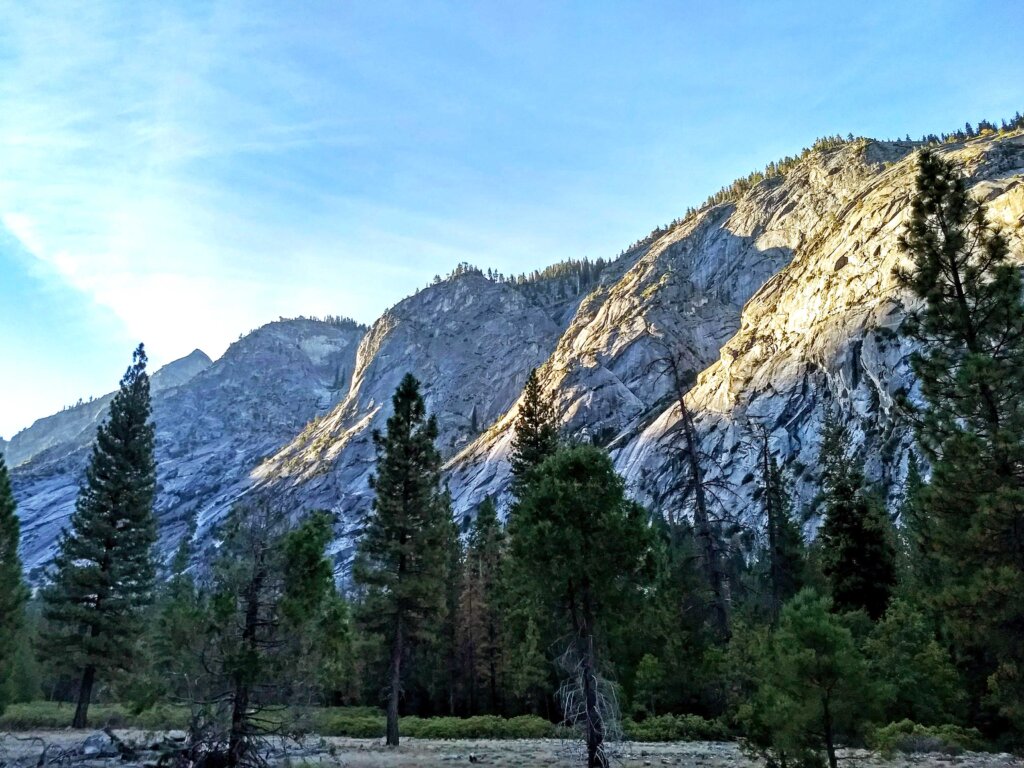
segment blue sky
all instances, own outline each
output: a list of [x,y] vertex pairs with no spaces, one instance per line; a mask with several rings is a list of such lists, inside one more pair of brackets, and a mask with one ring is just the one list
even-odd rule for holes
[[1024,7],[1018,2],[698,2],[310,2],[42,3],[0,0],[0,419],[4,437],[77,398],[113,389],[137,340],[145,341],[155,366],[200,347],[215,358],[241,333],[283,315],[341,313],[365,321],[463,260],[512,274],[571,257],[608,257],[738,176],[834,132],[885,137],[948,130],[983,117],[998,119],[1024,108]]

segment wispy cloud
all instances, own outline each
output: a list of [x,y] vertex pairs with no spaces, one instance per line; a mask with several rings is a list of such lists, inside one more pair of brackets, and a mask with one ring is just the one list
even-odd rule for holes
[[0,215],[38,261],[97,305],[110,309],[131,336],[145,340],[158,364],[199,346],[215,356],[241,332],[281,315],[330,312],[371,320],[385,307],[464,259],[514,273],[567,257],[608,256],[736,176],[829,132],[929,132],[1006,111],[1017,93],[1000,86],[1021,70],[1022,54],[1010,46],[994,68],[961,41],[1021,24],[1015,2],[990,3],[985,19],[958,2],[938,3],[928,15],[869,0],[855,14],[810,0],[794,0],[762,9],[753,4],[711,4],[699,10],[679,3],[472,4],[423,1],[362,3],[217,0],[153,3],[0,0]]

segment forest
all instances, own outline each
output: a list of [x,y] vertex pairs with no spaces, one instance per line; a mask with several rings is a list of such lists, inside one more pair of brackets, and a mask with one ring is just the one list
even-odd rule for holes
[[[97,433],[77,504],[43,584],[30,591],[18,557],[19,525],[7,471],[0,458],[0,729],[60,722],[80,728],[108,719],[187,728],[189,754],[220,754],[226,766],[261,765],[260,749],[275,734],[305,731],[382,738],[391,746],[408,736],[531,737],[575,734],[587,766],[608,766],[613,745],[624,740],[737,740],[771,766],[837,766],[842,746],[865,745],[873,749],[1024,750],[1024,303],[1020,270],[956,167],[926,148],[919,151],[916,196],[899,245],[906,259],[897,279],[917,301],[899,331],[917,343],[912,363],[922,397],[898,403],[918,442],[902,502],[890,509],[867,479],[838,412],[824,425],[818,467],[820,524],[811,532],[789,494],[787,472],[763,443],[755,523],[718,520],[711,507],[681,384],[679,449],[691,491],[687,514],[655,515],[631,498],[602,447],[565,440],[537,370],[527,379],[515,424],[510,505],[487,499],[466,520],[454,520],[421,382],[408,373],[395,392],[386,429],[374,435],[373,505],[364,522],[350,576],[339,582],[330,553],[334,520],[324,511],[286,509],[274,498],[246,497],[221,524],[215,552],[192,552],[188,535],[170,563],[156,561],[155,467],[146,352],[140,344]],[[593,283],[606,263],[568,262],[557,270],[513,279],[519,285],[562,275]]]

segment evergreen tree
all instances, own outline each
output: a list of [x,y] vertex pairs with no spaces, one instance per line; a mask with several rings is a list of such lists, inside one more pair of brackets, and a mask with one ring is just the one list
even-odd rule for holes
[[192,687],[202,674],[202,645],[206,622],[208,618],[206,602],[189,570],[192,532],[191,528],[182,539],[171,563],[169,576],[156,590],[153,608],[147,617],[147,629],[139,645],[139,653],[145,656],[143,669],[132,676],[121,694],[138,711],[142,711],[161,701],[188,698]]
[[8,472],[3,456],[0,454],[0,714],[7,703],[11,677],[15,673],[14,665],[16,653],[20,647],[25,625],[25,605],[29,595],[23,579],[21,562],[18,552],[20,527]]
[[604,748],[606,718],[610,714],[605,707],[599,648],[614,617],[627,614],[640,600],[640,589],[648,580],[650,540],[646,513],[626,498],[624,485],[606,453],[589,445],[559,450],[531,472],[511,516],[510,535],[514,564],[550,613],[558,617],[564,630],[571,633],[570,645],[564,658],[571,686],[582,703],[578,715],[585,728],[589,768],[608,764]]
[[803,536],[792,514],[792,504],[785,480],[775,458],[769,455],[767,433],[764,433],[761,461],[762,475],[762,486],[759,490],[764,508],[767,549],[764,554],[763,562],[758,562],[761,585],[760,592],[767,595],[768,616],[774,624],[784,603],[797,593],[803,585],[803,574],[805,557]]
[[779,627],[765,651],[759,666],[759,688],[745,716],[763,725],[759,732],[768,739],[767,746],[776,763],[785,764],[789,759],[804,765],[816,764],[815,756],[825,751],[830,768],[837,768],[837,748],[840,737],[856,736],[871,714],[878,697],[867,673],[867,667],[850,631],[831,610],[830,602],[806,588],[784,607],[780,617]]
[[984,206],[968,195],[965,180],[952,163],[931,152],[922,152],[911,215],[899,244],[911,263],[896,273],[899,280],[923,304],[908,316],[902,330],[922,345],[911,361],[926,405],[916,417],[917,440],[932,468],[930,482],[922,488],[917,501],[930,524],[921,534],[934,561],[926,576],[935,605],[958,647],[977,706],[981,699],[989,696],[1020,733],[1024,733],[1024,597],[1024,409],[1024,305],[1020,270],[1010,259],[1006,239],[989,225]]
[[539,701],[547,699],[547,686],[550,675],[550,665],[541,648],[540,641],[540,633],[533,618],[529,618],[523,635],[518,643],[511,644],[508,665],[508,683],[510,692],[518,699],[526,702],[527,707],[532,714],[537,714]]
[[634,710],[638,704],[643,707],[648,715],[656,715],[661,702],[665,683],[665,670],[659,658],[649,653],[643,656],[637,667],[634,683]]
[[393,398],[393,415],[388,419],[386,434],[374,433],[378,462],[372,485],[376,495],[359,547],[354,572],[355,580],[366,592],[360,612],[363,623],[370,631],[383,636],[389,650],[387,712],[387,744],[399,745],[398,716],[403,687],[403,662],[411,646],[430,637],[430,623],[445,610],[446,555],[444,544],[451,517],[447,496],[440,487],[441,458],[434,444],[438,432],[435,419],[427,415],[417,380],[410,374],[405,375]]
[[829,582],[834,607],[838,612],[863,610],[876,621],[884,614],[896,583],[896,556],[891,523],[880,504],[867,490],[861,469],[850,453],[846,430],[833,416],[825,423],[820,460],[822,467],[822,500],[826,516],[818,534],[823,571]]
[[222,756],[227,766],[263,766],[260,741],[269,733],[286,730],[288,725],[260,715],[269,704],[308,704],[319,677],[320,654],[306,655],[314,649],[309,640],[334,591],[332,568],[323,551],[332,534],[329,515],[313,513],[294,527],[285,513],[260,500],[252,506],[235,506],[224,525],[222,542],[213,566],[205,641],[201,654],[203,675],[197,686],[199,695],[192,700],[193,737],[202,739],[206,748]]
[[502,666],[502,630],[501,613],[504,559],[505,555],[504,532],[497,518],[496,506],[492,497],[487,497],[479,506],[468,543],[464,567],[460,600],[460,647],[466,674],[471,714],[478,712],[480,701],[487,701],[486,710],[493,714],[500,710],[500,673]]
[[108,419],[99,429],[70,525],[61,536],[48,583],[44,591],[46,634],[42,639],[45,655],[65,669],[77,669],[80,675],[79,696],[72,727],[86,727],[88,709],[97,677],[130,668],[142,629],[141,612],[151,601],[154,578],[153,544],[157,535],[153,507],[155,490],[154,428],[150,420],[150,397],[145,350],[140,344],[111,404]]
[[524,483],[528,473],[556,451],[559,441],[556,419],[553,406],[544,394],[539,378],[537,369],[532,369],[527,379],[518,411],[510,461],[514,478],[514,489],[519,487]]
[[950,655],[938,642],[934,630],[923,613],[905,600],[894,599],[882,620],[873,629],[864,646],[873,678],[882,685],[880,701],[885,702],[885,722],[895,722],[906,719],[925,725],[939,725],[956,722],[962,717],[963,691]]

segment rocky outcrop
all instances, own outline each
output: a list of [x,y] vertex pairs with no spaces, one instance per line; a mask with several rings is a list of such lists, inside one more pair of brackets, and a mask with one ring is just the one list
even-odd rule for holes
[[[686,400],[695,414],[707,477],[721,489],[720,505],[729,517],[748,521],[760,511],[753,498],[763,429],[768,435],[769,449],[790,472],[798,504],[806,509],[819,489],[817,464],[822,423],[829,412],[841,415],[866,460],[866,474],[892,502],[901,495],[914,440],[905,418],[894,405],[897,392],[917,395],[909,365],[910,343],[896,335],[907,299],[896,284],[892,269],[902,260],[896,243],[909,211],[917,166],[904,145],[870,143],[863,147],[863,159],[872,169],[839,207],[826,211],[807,233],[790,264],[758,291],[743,309],[739,331],[723,348],[717,362],[701,373]],[[988,202],[990,218],[1007,231],[1013,252],[1024,260],[1024,137],[1012,139],[984,139],[940,149],[968,170],[974,193]],[[617,465],[645,501],[658,507],[678,505],[679,481],[669,458],[679,442],[679,408],[670,405],[636,434],[623,434],[614,451]]]
[[[17,433],[5,448],[5,459],[12,468],[28,461],[50,448],[65,452],[90,444],[97,428],[108,412],[113,393],[109,393],[101,397],[78,403],[55,414],[38,420],[29,427]],[[151,380],[151,392],[153,396],[186,383],[213,363],[203,351],[197,349],[185,357],[167,364],[154,373]]]
[[[239,341],[219,361],[154,398],[161,480],[158,509],[167,546],[194,520],[201,539],[240,497],[264,493],[291,514],[322,507],[338,513],[336,559],[344,568],[369,502],[368,480],[375,460],[371,434],[385,425],[394,388],[407,371],[421,379],[429,410],[436,415],[456,514],[462,520],[488,495],[504,496],[509,482],[508,458],[518,396],[530,368],[540,366],[543,385],[557,406],[565,436],[606,445],[635,495],[656,511],[686,514],[685,472],[681,469],[677,381],[664,373],[667,356],[677,361],[688,407],[695,415],[702,463],[721,514],[745,522],[757,521],[758,460],[763,436],[792,479],[797,500],[806,507],[816,492],[820,425],[828,412],[842,413],[867,458],[867,475],[894,499],[900,495],[913,440],[894,404],[898,392],[914,393],[907,343],[894,335],[905,307],[891,271],[900,258],[895,242],[908,212],[915,177],[914,143],[858,140],[808,153],[783,175],[759,182],[734,202],[710,206],[641,242],[601,270],[596,283],[555,277],[523,282],[492,280],[468,268],[390,308],[369,330],[303,320],[270,324]],[[85,450],[66,440],[38,451],[13,471],[25,533],[26,563],[40,565],[71,506]],[[992,218],[1007,230],[1016,253],[1024,253],[1024,136],[984,137],[939,148],[966,168],[975,194],[988,201]]]
[[402,377],[410,372],[421,381],[428,410],[437,417],[439,429],[438,447],[449,457],[476,438],[482,429],[507,411],[519,395],[530,369],[541,364],[551,353],[563,329],[556,322],[565,309],[560,302],[533,301],[512,284],[492,281],[472,272],[435,284],[387,311],[369,330],[360,345],[351,387],[345,398],[328,414],[314,422],[285,447],[254,470],[258,490],[274,497],[286,508],[298,511],[322,507],[338,514],[339,558],[343,562],[370,502],[368,482],[374,463],[373,430],[383,429],[391,410],[391,398]]
[[[157,428],[158,497],[156,505],[164,554],[169,554],[191,523],[201,532],[209,529],[251,485],[250,471],[261,459],[274,453],[315,417],[328,411],[346,391],[354,368],[356,351],[365,329],[354,324],[300,319],[271,323],[234,342],[220,359],[187,378],[184,365],[172,364],[153,375],[153,418]],[[13,468],[12,477],[22,525],[22,553],[27,570],[37,572],[50,559],[56,538],[71,512],[96,426],[105,418],[111,395],[86,405],[73,421],[79,429],[72,438],[45,448]]]

